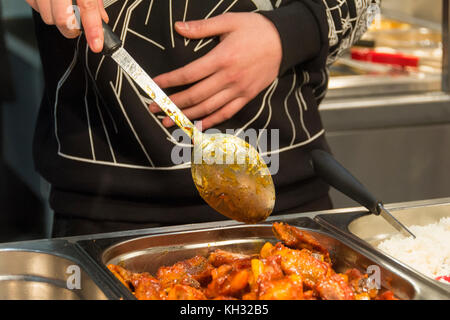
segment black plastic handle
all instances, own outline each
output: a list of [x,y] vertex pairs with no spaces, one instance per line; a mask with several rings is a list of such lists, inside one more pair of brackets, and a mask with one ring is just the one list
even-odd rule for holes
[[[103,21],[102,20],[102,24],[104,36],[104,44],[102,52],[103,56],[104,55],[110,56],[122,46],[122,42],[118,36],[114,33],[110,26]],[[73,5],[77,5],[76,0],[72,0]],[[80,24],[81,30],[83,30],[83,27],[81,21]]]
[[114,33],[110,26],[103,21],[104,43],[102,54],[107,55],[111,55],[116,51],[122,46],[122,42],[118,36]]
[[314,150],[311,152],[312,164],[317,175],[331,186],[349,197],[361,205],[365,207],[371,212],[375,214],[379,214],[378,207],[379,201],[346,169],[330,154],[322,150]]

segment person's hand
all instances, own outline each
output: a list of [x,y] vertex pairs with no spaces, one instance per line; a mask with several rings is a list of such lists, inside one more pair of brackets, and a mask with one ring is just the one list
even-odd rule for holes
[[[75,28],[75,16],[72,5],[72,0],[25,0],[29,5],[40,14],[44,22],[49,25],[55,25],[65,37],[73,39],[79,35],[80,30]],[[81,21],[86,37],[88,43],[92,51],[98,53],[103,49],[103,43],[104,39],[102,25],[102,19],[108,23],[108,16],[104,8],[102,0],[77,0],[77,4],[80,10]]]
[[[176,22],[175,27],[177,32],[184,37],[192,39],[220,36],[220,43],[206,55],[179,69],[157,76],[154,80],[162,88],[174,87],[196,83],[184,91],[176,93],[169,97],[183,112],[191,120],[201,119],[201,129],[208,129],[232,117],[263,90],[271,84],[277,77],[282,57],[282,50],[281,41],[277,30],[271,21],[258,13],[227,13],[209,19],[186,22]],[[167,117],[163,119],[163,126],[169,127],[175,124]],[[150,105],[150,112],[159,112],[160,108],[154,103]]]

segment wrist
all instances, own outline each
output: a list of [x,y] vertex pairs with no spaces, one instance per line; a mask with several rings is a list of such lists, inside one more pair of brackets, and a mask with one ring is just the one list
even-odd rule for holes
[[[264,30],[264,34],[268,36],[268,40],[270,47],[271,57],[278,62],[277,63],[278,68],[282,67],[281,66],[283,55],[282,40],[279,33],[277,28],[273,22],[265,16],[258,13],[253,13],[265,22],[262,24],[266,26],[260,30]],[[270,33],[270,35],[267,34]]]

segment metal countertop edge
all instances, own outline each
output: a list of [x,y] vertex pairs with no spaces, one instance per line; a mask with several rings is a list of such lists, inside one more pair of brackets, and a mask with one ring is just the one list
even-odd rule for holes
[[[71,242],[75,242],[83,240],[91,240],[114,237],[119,237],[153,235],[164,233],[169,233],[204,229],[211,228],[219,228],[223,227],[244,225],[246,224],[242,223],[230,220],[225,220],[223,221],[211,222],[187,224],[166,227],[162,227],[125,231],[72,237],[58,238],[54,239],[63,239]],[[343,208],[320,211],[272,216],[262,223],[268,223],[280,220],[290,220],[302,217],[307,217],[314,219],[317,215],[321,215],[341,213],[345,214],[346,213],[367,212],[367,209],[363,207],[351,207],[347,208]],[[390,204],[385,204],[385,208],[392,210],[415,207],[444,204],[450,204],[450,197],[445,198],[431,199],[415,201],[394,203]]]

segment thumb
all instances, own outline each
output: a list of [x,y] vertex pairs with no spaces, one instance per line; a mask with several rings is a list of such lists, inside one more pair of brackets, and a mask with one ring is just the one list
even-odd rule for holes
[[196,20],[184,22],[176,22],[175,27],[176,31],[181,35],[188,38],[195,39],[199,39],[209,37],[217,36],[232,31],[233,28],[234,18],[231,14],[223,14],[212,18],[200,20]]

